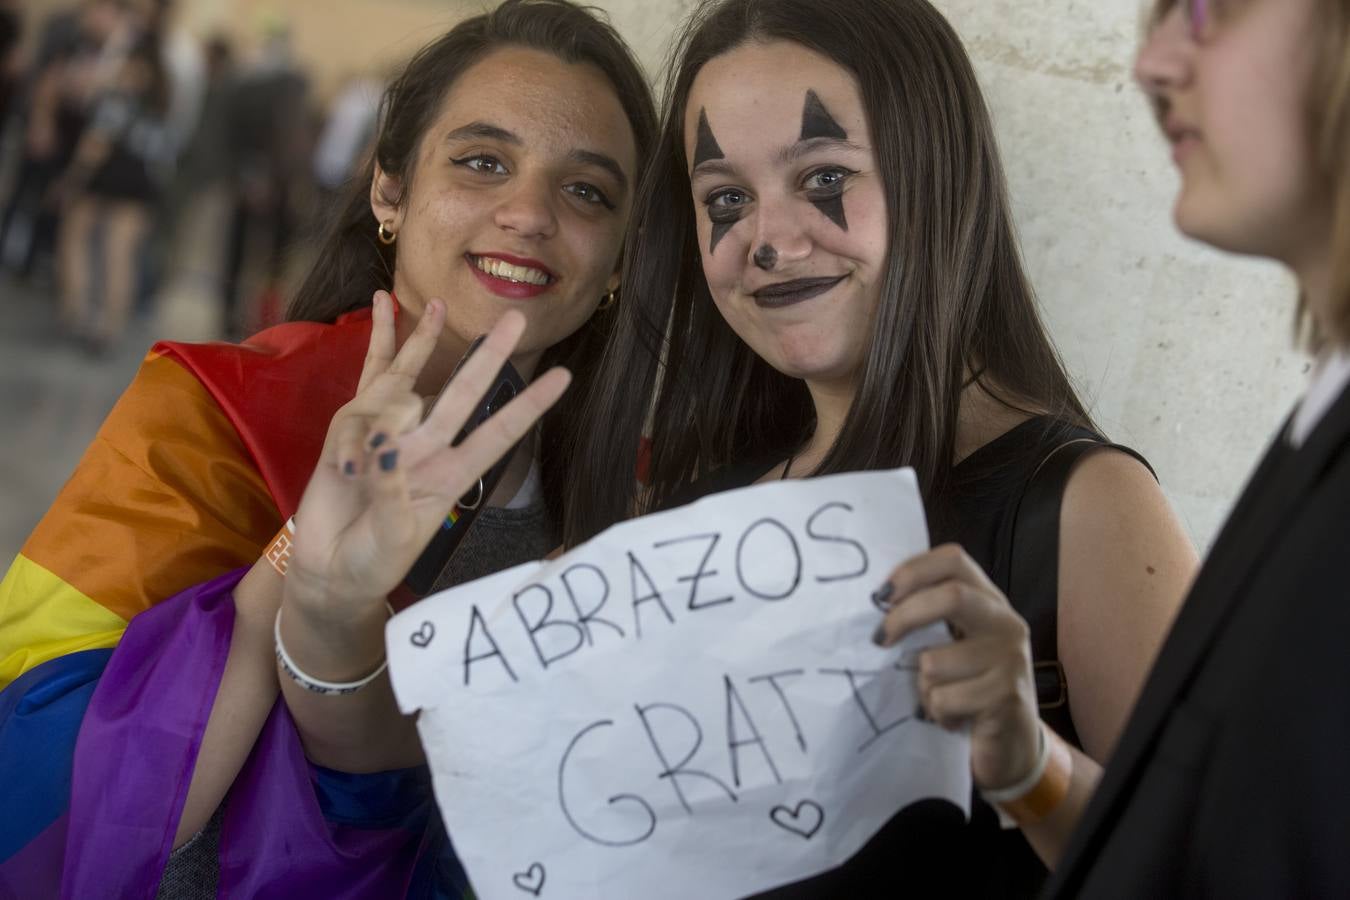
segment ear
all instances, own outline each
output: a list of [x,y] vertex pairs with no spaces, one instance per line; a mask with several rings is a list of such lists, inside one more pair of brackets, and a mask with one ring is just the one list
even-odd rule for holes
[[613,292],[619,288],[621,281],[621,273],[617,268],[609,278],[606,283],[606,292]]
[[376,164],[372,181],[370,199],[372,212],[377,223],[384,224],[396,233],[400,230],[403,217],[402,206],[400,202],[403,191],[402,179],[386,173]]

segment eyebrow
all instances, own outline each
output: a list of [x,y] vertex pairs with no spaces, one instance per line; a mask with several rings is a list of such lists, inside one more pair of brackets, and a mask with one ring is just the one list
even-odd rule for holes
[[621,165],[613,158],[605,154],[588,150],[578,149],[572,151],[569,155],[570,160],[577,163],[596,166],[610,173],[618,182],[621,188],[626,190],[628,185],[628,179]]
[[476,139],[496,140],[518,146],[523,145],[523,140],[516,134],[506,129],[481,121],[475,121],[447,133],[445,140],[447,143],[459,140]]
[[[785,146],[777,153],[777,161],[781,164],[789,164],[814,151],[825,149],[837,149],[861,152],[866,152],[866,148],[852,141],[840,139],[822,137],[809,139]],[[736,167],[724,159],[710,159],[700,163],[690,172],[690,179],[703,176],[735,177]]]
[[690,174],[691,180],[702,175],[729,177],[736,175],[736,168],[730,163],[721,158],[704,160],[694,167]]
[[[524,146],[525,142],[520,136],[504,128],[481,121],[475,121],[449,132],[444,139],[446,143],[462,140],[495,140],[515,146]],[[602,169],[611,174],[619,183],[621,188],[627,190],[628,179],[621,165],[611,156],[591,150],[575,149],[568,154],[569,160],[575,163],[592,165]]]
[[820,149],[837,149],[861,152],[866,152],[864,147],[851,140],[826,137],[818,137],[799,141],[780,150],[778,154],[778,162],[783,163],[795,162],[803,156]]

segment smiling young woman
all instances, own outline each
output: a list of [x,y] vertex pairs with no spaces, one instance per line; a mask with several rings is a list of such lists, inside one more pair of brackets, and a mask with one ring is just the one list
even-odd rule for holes
[[[609,26],[567,0],[507,0],[489,13],[466,20],[415,56],[386,93],[373,158],[332,224],[284,325],[237,344],[158,344],[0,587],[0,770],[20,799],[0,822],[0,896],[461,896],[469,887],[437,815],[412,725],[398,714],[382,661],[386,600],[470,484],[519,442],[522,448],[441,579],[456,584],[541,555],[559,542],[559,498],[571,470],[569,400],[555,405],[571,375],[584,395],[614,318],[603,298],[612,298],[636,175],[652,143],[655,117],[645,80],[625,44]],[[507,358],[532,384],[467,439],[450,445]],[[487,336],[434,404],[429,405],[475,337]]]
[[[917,896],[1034,896],[1067,839],[1193,570],[1195,555],[1146,465],[1096,432],[1044,332],[1018,251],[993,131],[972,67],[951,27],[926,0],[839,0],[825,13],[814,0],[716,0],[699,7],[680,43],[659,141],[639,192],[625,254],[625,299],[586,417],[565,513],[568,543],[578,542],[620,518],[758,481],[910,465],[919,477],[934,542],[948,544],[889,574],[878,568],[876,597],[840,597],[838,601],[886,606],[876,639],[884,644],[925,623],[946,619],[960,637],[951,646],[922,653],[917,688],[930,726],[971,726],[974,782],[1013,810],[1029,809],[1045,749],[1053,751],[1057,792],[1019,820],[1023,830],[1002,832],[992,803],[976,798],[970,823],[952,805],[930,800],[899,811],[860,853],[837,871],[782,889],[781,896],[889,896],[902,889]],[[650,414],[651,457],[646,486],[612,477],[636,452]],[[1044,695],[1033,672],[1050,676]]]

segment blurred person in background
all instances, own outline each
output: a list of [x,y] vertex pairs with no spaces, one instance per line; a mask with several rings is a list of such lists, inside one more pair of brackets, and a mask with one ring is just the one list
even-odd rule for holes
[[10,112],[10,101],[13,95],[19,75],[18,49],[22,31],[22,17],[17,7],[17,0],[0,0],[0,130],[5,126]]
[[321,227],[326,214],[338,200],[341,190],[360,169],[366,155],[370,152],[377,122],[379,101],[384,85],[373,75],[358,74],[348,77],[330,105],[316,144],[313,160],[314,180],[319,193],[317,224]]
[[20,163],[0,226],[0,263],[26,279],[41,273],[40,265],[55,247],[60,208],[50,189],[70,163],[87,120],[89,101],[116,69],[128,34],[129,5],[123,0],[87,0],[76,7],[52,14],[44,23],[27,78]]
[[[238,339],[253,330],[259,306],[280,306],[276,299],[284,273],[286,249],[296,232],[296,186],[308,178],[308,81],[292,58],[289,30],[283,22],[267,22],[265,27],[265,40],[258,59],[237,79],[226,104],[226,145],[232,173],[232,209],[222,274],[223,326],[227,338]],[[256,302],[245,300],[247,272],[261,268],[262,287]],[[256,267],[249,264],[260,254]]]
[[[64,208],[58,251],[60,311],[64,329],[97,355],[117,342],[124,332],[136,289],[141,249],[152,225],[152,214],[176,154],[169,119],[170,87],[157,32],[149,31],[142,35],[121,64],[115,82],[93,102],[90,123],[81,138],[72,162],[56,186]],[[95,310],[91,304],[95,280],[102,282],[102,301]]]

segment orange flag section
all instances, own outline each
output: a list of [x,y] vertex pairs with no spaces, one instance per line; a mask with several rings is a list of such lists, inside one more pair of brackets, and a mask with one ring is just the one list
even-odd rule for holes
[[[94,629],[109,632],[111,620],[98,618],[86,608],[90,601],[123,621],[186,588],[253,561],[281,523],[275,504],[233,425],[198,380],[175,360],[152,353],[111,413],[73,475],[28,540],[0,590],[0,661],[25,652],[23,671],[44,660],[34,657],[33,640],[53,649]],[[52,633],[34,635],[34,622]],[[9,662],[0,662],[4,674],[11,677]],[[47,659],[70,650],[54,649]]]

